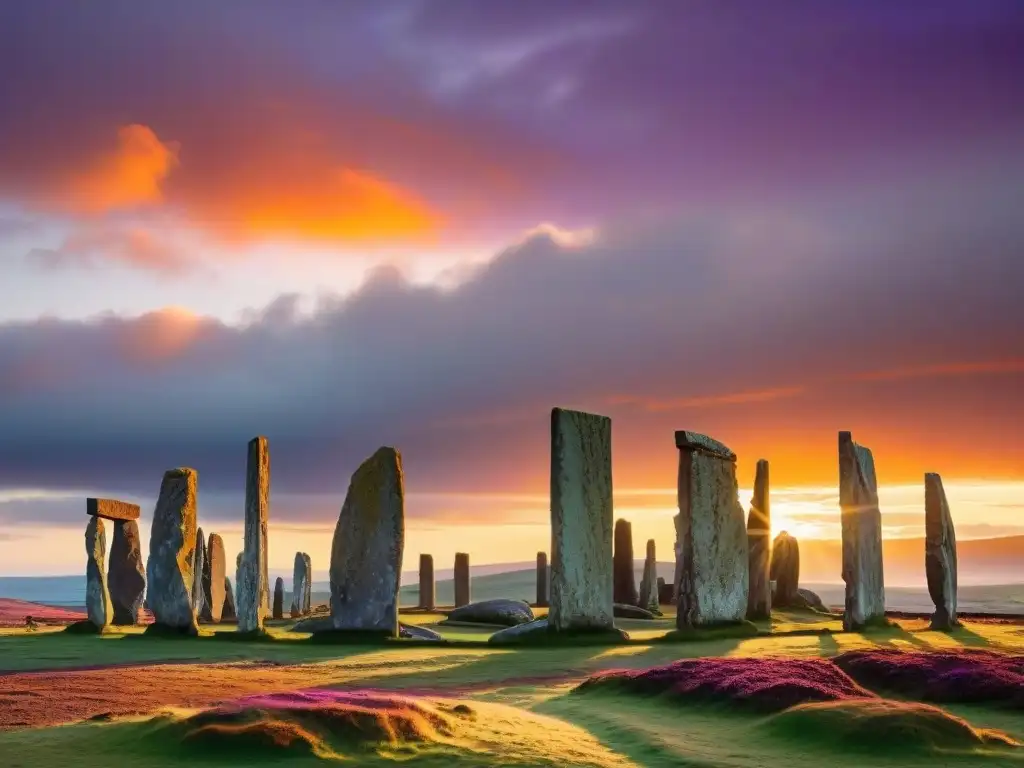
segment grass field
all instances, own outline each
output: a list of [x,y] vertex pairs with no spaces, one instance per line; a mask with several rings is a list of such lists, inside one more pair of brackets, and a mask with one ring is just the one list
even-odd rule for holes
[[200,639],[144,638],[138,630],[99,636],[70,635],[53,629],[0,631],[0,766],[153,766],[250,764],[255,765],[382,765],[400,762],[432,766],[828,766],[1024,765],[1023,749],[1004,744],[1024,740],[1023,708],[1008,702],[941,703],[941,710],[917,704],[890,691],[868,691],[872,699],[813,704],[768,714],[730,703],[600,689],[586,694],[572,690],[592,674],[613,669],[643,670],[685,658],[825,659],[850,650],[961,651],[972,649],[1017,653],[1024,647],[1024,626],[976,622],[950,634],[928,631],[923,622],[904,622],[865,634],[841,633],[837,620],[817,614],[777,614],[759,636],[672,643],[657,640],[674,624],[671,615],[655,622],[621,621],[632,641],[618,646],[506,649],[486,645],[486,628],[437,626],[440,614],[404,614],[404,622],[432,626],[452,641],[448,644],[399,642],[377,647],[319,645],[290,630],[291,622],[272,623],[268,640],[246,642],[227,639],[233,627],[204,627]]

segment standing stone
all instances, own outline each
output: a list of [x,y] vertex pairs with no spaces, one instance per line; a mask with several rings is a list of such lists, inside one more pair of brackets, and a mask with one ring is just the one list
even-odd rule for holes
[[428,554],[421,554],[419,561],[419,594],[418,607],[425,610],[433,610],[435,607],[435,584],[434,567],[432,555]]
[[201,617],[204,611],[205,603],[203,585],[203,573],[205,569],[206,549],[205,537],[201,528],[197,529],[193,568],[194,576],[192,595],[194,610],[197,617]]
[[958,626],[957,611],[958,569],[955,530],[941,478],[937,473],[925,473],[925,519],[926,535],[925,560],[928,589],[936,609],[931,618],[931,629],[948,630]]
[[194,551],[196,544],[196,509],[197,471],[189,468],[179,468],[165,472],[153,518],[147,564],[148,600],[156,626],[192,634],[197,634],[197,624],[192,597],[194,578]]
[[304,553],[297,552],[294,559],[293,570],[293,589],[290,610],[290,614],[292,618],[297,618],[303,614],[303,607],[305,599],[306,563]]
[[146,582],[145,570],[141,553],[141,540],[137,520],[118,520],[113,522],[113,539],[110,553],[108,583],[113,612],[113,624],[125,626],[138,624],[139,612],[143,605]]
[[760,620],[770,618],[771,610],[771,569],[769,470],[769,463],[764,459],[757,461],[754,489],[747,521],[747,536],[749,555],[749,584],[747,618],[753,620]]
[[677,431],[674,438],[680,454],[678,481],[678,497],[677,540],[679,548],[676,567],[677,609],[677,628],[686,629],[701,626],[742,621],[746,615],[749,585],[749,563],[745,515],[739,502],[735,466],[736,455],[723,444],[707,436],[693,432]]
[[223,582],[224,596],[223,607],[220,621],[224,622],[233,621],[237,621],[237,614],[235,605],[234,590],[229,578],[225,577]]
[[549,625],[554,631],[577,630],[610,630],[614,628],[613,603],[613,527],[611,433],[611,419],[598,415],[554,408],[551,415],[551,504],[552,556]]
[[772,597],[772,603],[779,607],[800,607],[806,604],[799,594],[799,584],[800,558],[798,541],[783,530],[775,539],[772,546],[770,565],[770,580],[775,582],[775,588]]
[[306,573],[302,612],[306,615],[312,612],[311,598],[312,590],[312,581],[313,577],[311,563],[311,556],[307,553],[303,553]]
[[284,581],[282,577],[277,577],[275,584],[273,603],[272,614],[273,618],[277,620],[283,619],[284,615],[283,607],[284,605]]
[[870,623],[884,621],[885,604],[882,547],[882,526],[878,500],[876,472],[871,451],[853,441],[850,432],[839,432],[840,498],[842,538],[842,574],[845,585],[844,629],[848,631],[858,630]]
[[631,523],[623,519],[615,521],[614,536],[613,577],[613,599],[614,603],[629,605],[637,605],[639,600],[635,580],[631,526]]
[[333,627],[337,630],[374,632],[397,638],[399,632],[398,613],[400,577],[404,545],[404,480],[400,453],[392,447],[381,447],[361,465],[353,475],[337,522],[332,545],[330,570],[331,614]]
[[646,546],[646,555],[639,597],[639,606],[653,613],[660,610],[660,596],[658,584],[660,580],[657,575],[656,550],[655,539],[649,539]]
[[548,565],[546,552],[538,552],[536,560],[536,605],[540,607],[547,607],[549,598],[548,585]]
[[208,539],[203,571],[203,588],[204,602],[201,620],[211,623],[220,623],[224,613],[226,597],[225,587],[226,579],[226,568],[224,546],[222,538],[216,533],[211,533]]
[[667,583],[663,577],[658,577],[657,582],[659,605],[669,605],[673,604],[675,600],[674,591],[674,584]]
[[244,546],[237,574],[237,597],[238,631],[245,633],[262,631],[264,618],[269,612],[269,588],[267,572],[267,533],[270,483],[270,464],[268,443],[265,437],[259,436],[248,442],[247,457],[245,503]]
[[471,588],[469,558],[468,553],[456,553],[455,558],[453,580],[454,578],[454,606],[457,608],[469,604],[471,600]]
[[97,629],[102,630],[110,625],[113,614],[113,610],[105,573],[106,541],[104,521],[99,517],[93,515],[87,525],[85,539],[87,559],[86,570],[86,604],[88,619]]

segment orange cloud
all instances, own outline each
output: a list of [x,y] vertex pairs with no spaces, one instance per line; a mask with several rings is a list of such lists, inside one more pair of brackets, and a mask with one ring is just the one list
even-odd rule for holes
[[160,237],[142,226],[117,226],[105,222],[93,223],[89,222],[80,226],[69,234],[56,248],[48,249],[37,248],[29,252],[27,259],[44,268],[55,269],[73,266],[92,268],[103,262],[112,262],[147,270],[169,274],[181,272],[191,264],[175,246],[167,235]]
[[64,201],[77,211],[93,214],[140,206],[159,204],[163,201],[162,183],[178,165],[178,144],[162,142],[152,129],[144,125],[132,124],[121,127],[117,133],[117,148],[113,151],[103,153],[82,171],[73,173],[68,180]]
[[118,346],[124,359],[137,363],[150,364],[172,360],[180,356],[215,326],[215,322],[178,307],[168,307],[128,321],[122,321],[121,332],[118,337]]

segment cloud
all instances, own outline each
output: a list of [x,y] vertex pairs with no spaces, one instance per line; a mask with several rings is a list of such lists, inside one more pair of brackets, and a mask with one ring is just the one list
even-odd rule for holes
[[106,264],[121,265],[165,275],[179,276],[194,268],[195,263],[175,242],[175,236],[167,232],[157,233],[145,226],[96,222],[76,225],[56,248],[33,248],[26,256],[28,261],[38,267],[51,270],[73,268],[95,269]]

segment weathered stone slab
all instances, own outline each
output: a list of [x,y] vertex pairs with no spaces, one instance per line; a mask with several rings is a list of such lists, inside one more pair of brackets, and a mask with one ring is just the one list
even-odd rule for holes
[[336,630],[381,633],[398,637],[398,596],[404,544],[404,482],[400,452],[390,447],[382,447],[361,465],[353,475],[338,520],[332,544],[330,575],[332,624]]
[[400,638],[412,640],[438,642],[444,641],[443,636],[429,628],[415,625],[400,624],[399,633]]
[[656,617],[654,613],[638,606],[615,603],[613,606],[613,613],[615,618],[647,620],[652,620]]
[[848,631],[859,629],[870,623],[884,620],[885,603],[882,549],[882,523],[878,505],[877,482],[873,457],[870,450],[854,442],[850,432],[839,432],[840,495],[842,539],[842,575],[846,586],[845,593],[844,628]]
[[613,602],[628,605],[636,605],[639,600],[635,579],[631,523],[624,519],[620,519],[615,522],[614,533],[613,578]]
[[453,580],[454,578],[454,603],[455,607],[459,607],[470,604],[471,599],[471,583],[469,557],[469,553],[456,553],[455,556]]
[[263,619],[269,612],[269,587],[267,571],[267,540],[270,484],[270,463],[268,442],[265,437],[259,436],[249,442],[247,448],[244,535],[244,545],[236,577],[237,589],[236,601],[238,616],[238,631],[245,633],[260,632],[263,628]]
[[197,622],[192,599],[194,556],[196,541],[196,514],[197,472],[189,467],[166,471],[163,478],[151,528],[149,555],[147,562],[147,599],[158,628],[171,629],[191,634],[197,634]]
[[612,498],[611,419],[599,415],[554,408],[551,417],[551,502],[552,558],[549,622],[554,631],[599,631],[613,629],[613,511]]
[[678,490],[677,544],[679,549],[676,567],[677,613],[677,629],[743,621],[747,610],[749,583],[749,562],[745,515],[739,502],[734,453],[718,441],[697,433],[676,431],[676,444],[680,451]]
[[134,625],[139,622],[139,612],[143,605],[146,586],[145,568],[141,552],[141,540],[137,520],[115,520],[113,524],[113,538],[109,561],[108,584],[112,606],[114,624],[123,626]]
[[749,558],[749,582],[747,618],[751,620],[761,620],[770,618],[771,606],[771,555],[770,536],[771,532],[770,513],[769,467],[768,461],[762,459],[757,462],[753,494],[747,521],[747,534]]
[[284,615],[284,579],[278,576],[275,583],[272,614],[273,618],[277,620],[283,619]]
[[213,623],[219,623],[223,618],[226,600],[226,564],[226,560],[223,541],[220,535],[216,533],[211,533],[208,539],[203,572],[203,587],[204,601],[201,619],[206,622]]
[[[585,627],[580,629],[556,629],[550,622],[549,618],[542,618],[531,622],[503,629],[490,636],[487,643],[498,645],[544,645],[556,643],[566,643],[574,645],[616,645],[629,641],[629,634],[614,627],[606,628]],[[609,540],[611,531],[611,522],[609,521]]]
[[660,608],[660,600],[657,571],[656,554],[656,544],[654,538],[647,541],[644,570],[641,582],[639,598],[639,607],[651,612],[658,612]]
[[130,521],[140,519],[140,509],[139,505],[112,499],[87,498],[87,514],[93,516],[114,520]]
[[770,581],[776,582],[771,601],[778,607],[800,607],[804,604],[799,595],[800,556],[798,540],[783,530],[775,539],[772,546],[770,565]]
[[113,615],[113,611],[105,573],[106,543],[105,527],[102,518],[93,516],[87,525],[85,535],[85,542],[87,558],[86,569],[86,604],[88,620],[98,629],[102,630],[110,625]]
[[432,555],[428,554],[419,554],[418,608],[426,610],[433,610],[436,603],[436,585],[434,571],[434,565]]
[[220,620],[221,622],[237,621],[237,614],[235,605],[234,590],[231,582],[229,578],[225,576],[224,581],[224,595],[223,608]]
[[304,553],[297,552],[294,559],[293,568],[293,585],[292,598],[290,608],[290,613],[291,617],[296,618],[303,615],[303,608],[305,600],[306,588],[306,562]]
[[536,560],[536,605],[539,607],[546,607],[549,602],[549,596],[548,577],[549,573],[548,561],[546,552],[538,552]]
[[957,609],[958,573],[956,540],[954,526],[941,478],[938,474],[928,472],[925,476],[925,525],[926,529],[925,562],[929,594],[936,608],[931,618],[931,629],[948,630],[958,626]]
[[305,564],[306,570],[305,587],[303,601],[303,616],[308,614],[312,611],[311,599],[313,572],[312,574],[311,558],[308,553],[303,553],[303,557]]
[[194,579],[192,593],[193,607],[197,618],[202,616],[205,605],[203,585],[203,572],[205,571],[206,545],[204,534],[200,527],[197,530],[193,569]]
[[472,603],[459,607],[448,613],[447,620],[454,622],[464,622],[490,624],[505,626],[513,626],[533,621],[535,617],[531,608],[523,601],[499,598]]

